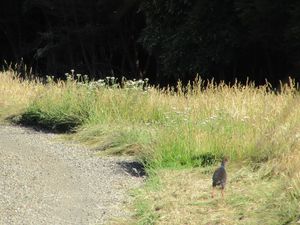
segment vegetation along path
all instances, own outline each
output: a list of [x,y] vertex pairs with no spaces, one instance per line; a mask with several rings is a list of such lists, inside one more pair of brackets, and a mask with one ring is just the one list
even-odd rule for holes
[[127,171],[126,166],[131,165],[130,161],[112,157],[106,158],[95,157],[94,153],[81,147],[61,144],[56,141],[54,134],[47,134],[30,130],[25,128],[8,126],[0,126],[0,224],[77,224],[102,224],[107,223],[110,218],[116,218],[129,216],[129,213],[125,211],[124,203],[130,200],[126,194],[130,188],[136,187],[142,182],[142,178],[130,175]]

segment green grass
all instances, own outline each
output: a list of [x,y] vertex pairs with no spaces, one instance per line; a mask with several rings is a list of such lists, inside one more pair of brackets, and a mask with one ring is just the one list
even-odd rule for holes
[[[83,143],[95,150],[101,155],[122,154],[133,155],[144,163],[151,180],[156,179],[160,180],[160,188],[156,188],[153,182],[140,190],[136,196],[136,217],[129,223],[146,224],[285,224],[297,222],[300,211],[297,202],[300,198],[300,167],[297,163],[300,159],[300,98],[295,84],[291,79],[290,84],[281,88],[282,93],[273,93],[269,84],[257,88],[252,82],[245,85],[237,83],[230,85],[209,82],[205,86],[203,81],[198,80],[184,88],[179,82],[177,93],[170,89],[161,90],[154,87],[143,88],[137,83],[128,82],[122,90],[115,84],[106,87],[103,82],[78,82],[73,75],[68,76],[67,81],[59,81],[55,82],[50,78],[46,84],[35,81],[22,80],[12,71],[0,73],[0,116],[1,120],[15,116],[23,123],[42,127],[56,131],[73,131],[65,136],[65,138]],[[219,199],[209,198],[211,174],[219,161],[224,155],[230,158],[228,194],[223,202]]]
[[88,125],[83,126],[77,130],[77,132],[71,135],[64,136],[68,139],[78,141],[87,145],[91,148],[99,152],[99,154],[105,155],[118,154],[137,155],[142,156],[143,152],[147,149],[151,147],[153,141],[156,135],[154,130],[150,128],[146,129],[147,128],[137,125],[131,125],[131,126],[122,124],[108,123],[110,124]]
[[0,113],[0,123],[7,123],[7,119],[10,119],[20,115],[25,111],[28,106],[34,99],[44,88],[40,83],[33,81],[24,80],[19,78],[17,73],[12,70],[4,72],[0,72]]
[[[212,167],[207,167],[203,169],[163,169],[158,171],[158,176],[162,182],[159,189],[147,185],[140,194],[144,201],[148,202],[147,207],[148,211],[137,219],[137,225],[140,218],[146,217],[150,215],[156,219],[155,224],[174,224],[178,225],[183,224],[268,224],[286,224],[295,223],[299,218],[299,210],[298,199],[291,196],[285,185],[286,181],[272,177],[264,177],[265,167],[256,172],[248,166],[240,168],[236,165],[232,165],[227,169],[230,177],[224,199],[221,198],[221,194],[217,191],[217,195],[213,200],[211,197],[211,179]],[[140,204],[135,206],[141,210]]]

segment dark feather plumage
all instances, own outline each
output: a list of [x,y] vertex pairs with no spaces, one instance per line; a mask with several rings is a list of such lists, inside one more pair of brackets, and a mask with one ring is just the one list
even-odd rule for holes
[[227,175],[225,167],[225,165],[227,161],[227,159],[224,159],[222,162],[221,166],[217,169],[215,171],[213,175],[212,180],[213,181],[212,184],[213,187],[220,186],[223,190],[225,187],[227,179]]

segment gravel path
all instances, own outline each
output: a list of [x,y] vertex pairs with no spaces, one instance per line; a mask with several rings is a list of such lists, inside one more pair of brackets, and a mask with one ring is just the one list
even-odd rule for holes
[[94,156],[94,153],[83,148],[59,143],[55,140],[56,135],[37,132],[25,128],[8,126],[0,126],[0,224],[7,225],[14,224],[53,224],[57,225],[61,224],[65,225],[104,224],[108,222],[110,218],[121,218],[129,216],[129,212],[125,211],[124,203],[131,200],[128,196],[128,189],[136,187],[142,183],[143,178],[137,176],[133,176],[126,172],[124,165],[131,165],[126,159],[116,158],[102,158]]

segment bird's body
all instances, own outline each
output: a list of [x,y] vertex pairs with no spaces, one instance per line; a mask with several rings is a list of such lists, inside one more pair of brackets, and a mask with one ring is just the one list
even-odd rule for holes
[[215,186],[220,186],[222,191],[222,196],[224,196],[224,191],[226,184],[227,179],[227,175],[226,171],[225,166],[228,160],[226,158],[222,160],[221,166],[217,169],[215,171],[212,178],[212,185],[213,189],[212,193],[212,197],[214,197],[214,189],[217,187]]
[[224,166],[219,167],[217,170],[216,169],[213,175],[213,181],[212,185],[213,187],[220,186],[221,188],[225,188],[227,177],[227,175],[226,170]]

